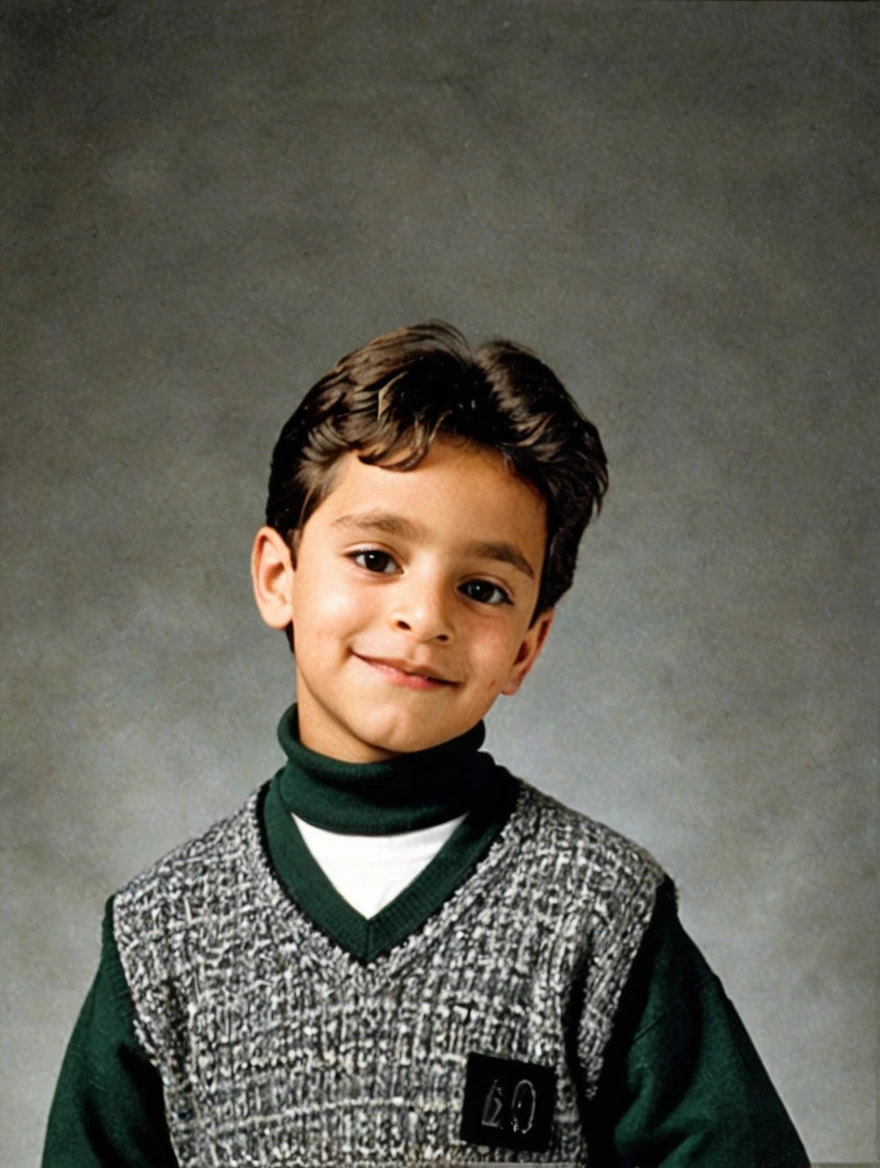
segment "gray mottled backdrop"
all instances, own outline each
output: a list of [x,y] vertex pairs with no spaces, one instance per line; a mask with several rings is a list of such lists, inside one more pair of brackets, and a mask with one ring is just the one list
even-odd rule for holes
[[880,9],[874,4],[591,4],[575,0],[422,3],[411,0],[5,1],[0,22],[3,115],[0,205],[4,547],[2,858],[2,1163],[34,1164],[63,1048],[96,963],[102,902],[128,875],[236,805],[278,765],[274,723],[293,693],[285,640],[261,627],[249,596],[247,553],[260,518],[271,442],[305,388],[342,353],[388,328],[430,317],[448,318],[476,341],[500,332],[534,346],[557,370],[604,433],[614,478],[606,510],[585,541],[578,584],[562,605],[549,649],[522,694],[490,715],[490,748],[519,772],[647,844],[679,881],[683,916],[733,996],[816,1162],[877,1160],[877,526]]

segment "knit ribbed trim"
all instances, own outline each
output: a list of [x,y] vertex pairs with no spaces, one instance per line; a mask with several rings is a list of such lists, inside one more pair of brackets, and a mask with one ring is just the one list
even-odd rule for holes
[[340,895],[311,854],[282,797],[283,771],[279,773],[264,792],[260,812],[269,857],[282,886],[315,925],[355,958],[365,964],[386,953],[413,933],[442,906],[486,853],[509,818],[517,798],[518,784],[503,768],[496,768],[490,758],[491,778],[485,786],[491,789],[491,798],[481,799],[429,864],[395,899],[372,918],[364,918]]
[[279,741],[289,760],[276,777],[275,784],[285,809],[316,827],[342,833],[372,835],[394,834],[428,828],[461,816],[486,799],[495,767],[490,755],[478,753],[486,733],[482,722],[455,739],[426,750],[404,754],[385,761],[366,763],[346,763],[309,750],[299,740],[297,710],[295,704],[283,714],[278,730]]

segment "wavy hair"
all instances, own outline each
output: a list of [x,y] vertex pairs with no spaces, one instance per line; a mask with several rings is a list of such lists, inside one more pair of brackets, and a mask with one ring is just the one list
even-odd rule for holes
[[597,429],[585,417],[553,372],[531,351],[508,340],[494,340],[473,351],[459,331],[441,322],[427,322],[387,333],[342,358],[307,394],[285,425],[273,451],[265,522],[285,537],[295,558],[298,533],[334,486],[336,465],[345,453],[355,453],[364,463],[404,472],[419,466],[437,437],[459,438],[502,453],[517,474],[539,492],[546,503],[547,543],[535,616],[553,607],[572,584],[580,538],[607,490],[607,461]]

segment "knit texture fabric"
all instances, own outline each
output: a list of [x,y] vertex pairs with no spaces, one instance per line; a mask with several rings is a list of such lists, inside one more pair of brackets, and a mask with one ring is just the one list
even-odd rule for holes
[[[114,934],[134,1005],[137,1038],[162,1075],[169,1127],[180,1166],[369,1166],[520,1162],[588,1164],[589,1132],[584,1130],[583,1105],[595,1092],[619,998],[652,911],[663,872],[648,855],[620,836],[520,782],[515,810],[481,863],[425,924],[391,951],[364,965],[325,936],[286,894],[269,862],[262,842],[258,795],[241,810],[127,884],[114,900]],[[557,1095],[549,1150],[540,1152],[472,1145],[459,1136],[469,1051],[550,1067],[557,1073]]]

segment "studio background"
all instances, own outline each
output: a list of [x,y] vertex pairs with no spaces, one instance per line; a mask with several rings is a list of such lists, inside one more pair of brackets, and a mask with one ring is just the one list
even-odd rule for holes
[[274,725],[294,694],[285,638],[262,627],[251,600],[247,556],[261,517],[272,442],[302,394],[342,353],[393,327],[433,317],[452,321],[475,343],[499,333],[533,346],[556,370],[603,434],[612,470],[606,509],[585,537],[575,589],[562,601],[548,648],[522,693],[490,714],[488,747],[514,771],[647,845],[678,882],[682,917],[727,986],[816,1163],[877,1162],[877,538],[880,12],[874,3],[584,3],[579,0],[414,3],[409,0],[118,0],[11,3],[0,14],[0,250],[4,547],[2,858],[2,1026],[0,1162],[36,1164],[62,1052],[97,963],[103,902],[131,874],[238,805],[281,764]]

